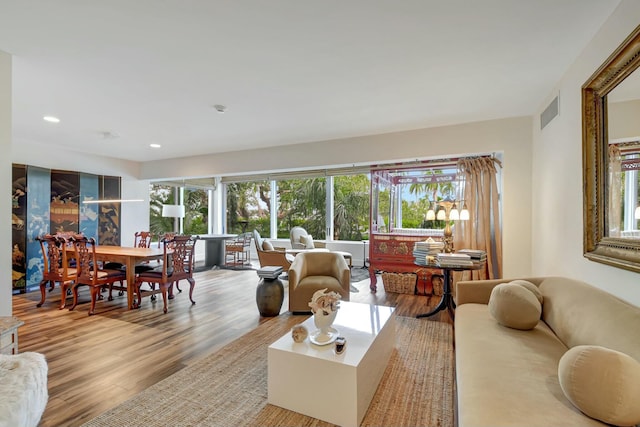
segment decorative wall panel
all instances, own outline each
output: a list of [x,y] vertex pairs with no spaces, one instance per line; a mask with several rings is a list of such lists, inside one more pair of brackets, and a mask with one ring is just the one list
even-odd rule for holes
[[26,289],[26,215],[27,209],[26,188],[27,186],[26,165],[20,165],[14,164],[12,170],[12,285],[13,289],[20,290]]
[[[119,246],[121,241],[120,228],[120,217],[121,203],[100,203],[99,228],[99,244]],[[100,182],[100,199],[107,200],[120,199],[121,189],[121,179],[118,177],[113,177],[101,176],[99,180]]]
[[79,202],[80,210],[80,222],[79,229],[85,236],[95,238],[98,243],[100,243],[99,239],[98,230],[99,204],[87,204],[82,202],[89,200],[99,200],[99,177],[95,175],[80,173],[80,198]]
[[79,232],[79,206],[80,180],[79,173],[75,172],[61,171],[51,171],[51,176],[50,209],[51,215],[50,219],[51,223],[50,228],[51,232]]
[[51,174],[50,170],[36,167],[27,166],[27,215],[26,219],[27,223],[26,244],[27,280],[27,289],[38,286],[42,278],[43,266],[43,260],[40,245],[35,238],[49,232],[50,222],[51,180]]

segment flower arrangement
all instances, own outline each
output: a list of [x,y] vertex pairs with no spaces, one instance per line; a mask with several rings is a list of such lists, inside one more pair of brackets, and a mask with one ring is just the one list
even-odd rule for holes
[[320,311],[326,316],[333,312],[336,312],[339,308],[339,302],[341,298],[340,294],[333,291],[327,292],[327,288],[314,292],[311,302],[308,304],[314,314]]

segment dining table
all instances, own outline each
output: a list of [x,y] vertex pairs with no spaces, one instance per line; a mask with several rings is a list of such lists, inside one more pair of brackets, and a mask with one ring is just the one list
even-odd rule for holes
[[129,247],[105,245],[95,245],[96,258],[101,261],[106,262],[115,262],[123,264],[126,268],[127,294],[127,303],[128,309],[132,309],[135,297],[134,292],[134,285],[136,278],[135,269],[135,265],[143,262],[157,260],[163,258],[165,249],[156,247],[147,248],[135,247]]

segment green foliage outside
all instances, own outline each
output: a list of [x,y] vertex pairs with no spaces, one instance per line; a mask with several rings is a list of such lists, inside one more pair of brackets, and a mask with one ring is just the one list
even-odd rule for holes
[[[206,234],[208,230],[208,195],[206,190],[199,190],[185,189],[184,193],[185,217],[183,221],[184,234]],[[162,217],[162,204],[176,204],[175,193],[174,187],[158,185],[151,185],[150,190],[150,230],[153,235],[161,235],[168,232],[176,231],[174,224],[174,218],[170,218]]]
[[[278,207],[277,218],[279,238],[289,238],[289,230],[295,226],[301,226],[317,239],[326,239],[326,177],[278,181],[277,186]],[[369,214],[369,180],[366,174],[334,177],[334,240],[359,240],[368,238]],[[227,229],[231,234],[256,229],[264,236],[269,236],[271,195],[269,182],[230,183],[227,187]]]
[[226,211],[227,224],[226,233],[239,234],[256,229],[263,236],[269,236],[270,224],[270,200],[271,196],[270,185],[268,181],[252,182],[233,183],[227,185],[227,202]]

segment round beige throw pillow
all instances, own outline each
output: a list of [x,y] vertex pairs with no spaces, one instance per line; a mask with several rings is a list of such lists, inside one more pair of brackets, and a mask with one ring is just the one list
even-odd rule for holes
[[628,426],[640,424],[640,362],[628,355],[605,347],[586,345],[580,345],[572,348],[565,353],[559,361],[558,374],[560,385],[567,399],[585,414],[603,422],[620,426]]
[[500,324],[514,329],[525,330],[533,329],[537,324],[541,315],[541,304],[532,292],[519,284],[507,283],[503,283],[494,287],[490,296],[488,305],[490,313]]
[[528,281],[520,279],[519,279],[509,282],[520,285],[524,287],[533,293],[541,304],[543,304],[543,296],[541,292],[538,287],[534,284]]

